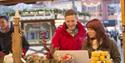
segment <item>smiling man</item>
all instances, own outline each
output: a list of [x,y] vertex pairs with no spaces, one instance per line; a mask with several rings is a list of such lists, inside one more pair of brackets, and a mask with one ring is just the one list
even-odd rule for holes
[[56,30],[52,38],[52,42],[51,46],[52,54],[56,49],[61,50],[80,50],[82,46],[82,43],[85,41],[83,41],[86,36],[86,31],[84,27],[81,23],[82,22],[78,21],[77,16],[77,14],[74,10],[70,9],[66,11],[65,14],[65,21],[62,26],[61,24]]

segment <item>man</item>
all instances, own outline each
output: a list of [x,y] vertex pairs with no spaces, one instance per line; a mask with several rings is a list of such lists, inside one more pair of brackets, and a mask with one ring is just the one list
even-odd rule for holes
[[53,36],[52,40],[51,49],[51,53],[53,54],[55,50],[80,50],[82,46],[83,41],[84,43],[84,39],[86,36],[86,31],[84,27],[77,19],[77,14],[74,10],[70,9],[66,11],[65,14],[65,23],[64,21],[63,25],[59,26],[56,30]]

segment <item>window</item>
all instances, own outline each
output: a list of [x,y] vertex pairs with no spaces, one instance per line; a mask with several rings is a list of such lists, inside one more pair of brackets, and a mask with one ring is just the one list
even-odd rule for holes
[[44,32],[45,38],[48,42],[49,41],[51,37],[49,37],[53,35],[51,35],[52,33],[52,28],[50,28],[51,26],[50,22],[27,22],[29,23],[24,23],[24,34],[29,43],[29,44],[33,45],[31,44],[40,44],[43,38],[42,36]]

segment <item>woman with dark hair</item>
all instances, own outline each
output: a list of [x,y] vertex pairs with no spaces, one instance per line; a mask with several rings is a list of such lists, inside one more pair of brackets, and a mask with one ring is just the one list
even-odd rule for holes
[[9,54],[10,50],[11,50],[11,46],[12,42],[11,39],[12,41],[11,34],[13,31],[13,27],[9,25],[11,24],[13,23],[11,23],[7,20],[5,16],[0,16],[0,62],[3,63],[4,57],[5,55]]
[[91,57],[92,52],[100,50],[104,51],[108,51],[110,55],[112,60],[113,60],[114,63],[120,63],[121,57],[120,59],[120,54],[118,50],[117,46],[114,42],[114,41],[110,39],[106,33],[104,26],[99,19],[93,19],[87,22],[89,23],[86,24],[87,30],[87,37],[84,44],[83,45],[82,49],[87,50],[88,50],[90,59]]
[[[10,53],[11,51],[12,53],[12,34],[14,30],[13,23],[8,21],[8,18],[7,20],[6,16],[0,16],[0,63],[1,63],[5,62],[2,60],[4,60],[4,56]],[[29,45],[27,41],[24,36],[20,37],[22,38],[22,49],[23,51],[22,56],[24,56],[26,52],[29,48]]]

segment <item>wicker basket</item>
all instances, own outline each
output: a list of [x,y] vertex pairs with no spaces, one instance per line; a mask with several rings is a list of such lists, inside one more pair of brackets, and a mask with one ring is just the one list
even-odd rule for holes
[[54,59],[42,59],[44,58],[39,59],[35,59],[35,60],[31,58],[31,59],[26,60],[26,63],[75,63],[72,61],[58,61]]
[[54,59],[45,59],[47,60],[42,60],[41,63],[74,63],[71,61],[58,61]]
[[40,56],[36,54],[29,54],[31,55],[27,55],[26,59],[26,63],[76,63],[74,62],[72,61],[74,60],[61,61],[63,60],[59,61],[55,59],[48,59]]

